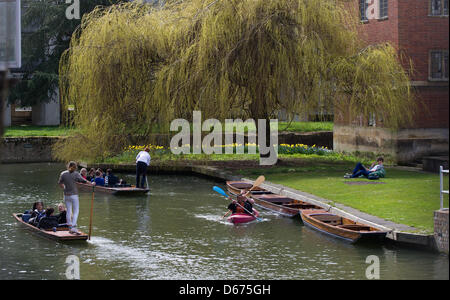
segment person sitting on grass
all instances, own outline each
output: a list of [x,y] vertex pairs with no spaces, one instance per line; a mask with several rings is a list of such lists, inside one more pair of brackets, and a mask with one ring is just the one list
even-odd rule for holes
[[37,226],[39,229],[50,230],[54,228],[58,227],[58,218],[55,216],[53,216],[54,209],[50,207],[48,207],[45,211],[45,216],[41,218]]
[[371,168],[367,168],[362,165],[362,163],[358,162],[354,169],[352,173],[348,173],[343,177],[346,178],[358,178],[361,176],[363,176],[369,179],[377,179],[381,177],[384,177],[385,173],[384,167],[383,165],[384,161],[383,157],[378,157],[376,162],[372,163],[370,167]]
[[98,169],[95,174],[95,178],[90,181],[92,182],[96,182],[94,183],[98,186],[104,186],[105,184],[105,180],[102,176],[102,174]]

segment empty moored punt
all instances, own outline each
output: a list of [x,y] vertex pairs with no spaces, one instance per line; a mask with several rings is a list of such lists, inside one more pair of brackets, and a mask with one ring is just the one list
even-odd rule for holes
[[[133,186],[129,187],[113,187],[95,186],[95,192],[99,192],[111,194],[116,195],[139,195],[144,194],[149,192],[149,189],[137,188]],[[93,185],[77,182],[77,185],[81,191],[90,192],[94,191],[93,190]]]
[[275,194],[261,194],[259,195],[252,195],[252,198],[257,206],[274,212],[287,217],[294,217],[299,214],[301,209],[322,209],[324,208],[298,200],[293,199],[288,197]]
[[[253,186],[253,184],[249,182],[245,181],[226,181],[227,189],[231,194],[236,195],[240,194],[241,190],[250,190]],[[264,194],[272,194],[272,192],[266,190],[260,187],[256,187],[252,190],[251,195]]]
[[335,215],[324,210],[301,210],[301,217],[305,225],[309,226],[321,232],[353,243],[364,240],[381,240],[385,238],[387,232],[370,226],[366,224],[358,223],[346,218]]
[[58,241],[62,242],[67,241],[84,241],[88,239],[88,235],[80,231],[79,235],[69,233],[69,227],[64,227],[58,228],[56,232],[50,230],[46,230],[40,229],[32,225],[27,223],[22,220],[22,213],[13,213],[14,218],[28,229],[32,230],[32,232],[36,233],[41,236]]

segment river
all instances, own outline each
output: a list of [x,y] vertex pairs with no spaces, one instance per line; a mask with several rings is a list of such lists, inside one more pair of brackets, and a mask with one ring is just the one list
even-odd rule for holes
[[[151,175],[148,179],[151,190],[150,195],[134,197],[95,194],[94,204],[93,235],[91,240],[86,242],[59,243],[39,236],[26,229],[12,217],[12,213],[30,209],[34,201],[43,201],[45,206],[55,207],[62,199],[62,191],[56,183],[60,172],[65,168],[62,164],[42,163],[38,164],[0,164],[0,279],[65,279],[69,265],[65,260],[73,255],[79,260],[80,279],[299,279],[366,279],[367,257],[371,255],[378,257],[380,265],[380,279],[449,279],[449,259],[445,255],[386,244],[382,245],[353,245],[323,235],[303,225],[300,219],[288,219],[262,210],[262,221],[239,226],[232,225],[220,219],[226,212],[228,202],[213,191],[212,186],[217,185],[225,189],[224,183],[194,176],[178,175]],[[79,229],[88,232],[91,193],[80,193],[80,206]],[[134,182],[134,175],[116,174],[130,182]]]

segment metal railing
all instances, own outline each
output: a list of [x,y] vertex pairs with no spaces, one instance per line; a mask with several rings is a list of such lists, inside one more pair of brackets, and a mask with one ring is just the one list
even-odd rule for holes
[[449,190],[444,190],[443,180],[444,174],[444,173],[449,174],[449,170],[444,170],[442,165],[441,167],[440,165],[440,207],[441,211],[444,207],[443,206],[443,202],[444,194],[449,194]]

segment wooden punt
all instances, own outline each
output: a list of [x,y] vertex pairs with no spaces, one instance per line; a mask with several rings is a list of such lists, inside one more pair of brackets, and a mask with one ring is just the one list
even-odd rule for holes
[[56,232],[50,230],[46,230],[40,229],[32,225],[27,223],[22,220],[22,213],[13,213],[14,218],[28,229],[37,234],[44,237],[54,240],[62,242],[69,241],[84,241],[88,239],[88,235],[80,231],[80,235],[73,234],[69,233],[69,227],[64,227],[58,228]]
[[288,197],[275,194],[262,194],[260,195],[252,195],[252,199],[255,201],[255,205],[264,209],[274,212],[283,216],[292,218],[300,214],[300,210],[307,209],[322,209],[324,208],[309,203],[298,200],[293,199]]
[[366,224],[358,223],[346,218],[335,215],[324,210],[301,210],[301,217],[305,225],[309,226],[321,232],[344,240],[353,243],[365,240],[383,240],[388,232],[377,229]]
[[[145,194],[149,192],[148,188],[142,189],[144,188],[136,188],[135,186],[127,187],[113,187],[95,186],[95,192],[99,192],[104,193],[116,195],[140,195]],[[91,184],[87,184],[79,182],[76,182],[78,187],[81,191],[87,192],[91,192],[93,191],[93,187]]]
[[[233,195],[239,195],[242,189],[243,190],[250,190],[253,186],[253,184],[249,182],[245,181],[226,181],[227,190]],[[266,194],[272,194],[272,192],[266,190],[260,187],[256,187],[252,190],[251,195]]]

